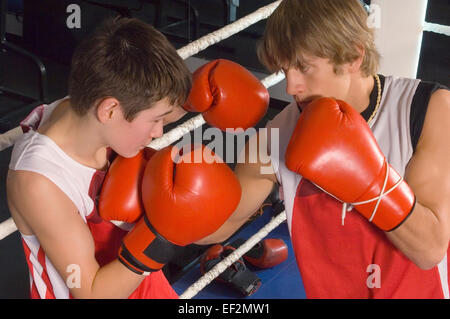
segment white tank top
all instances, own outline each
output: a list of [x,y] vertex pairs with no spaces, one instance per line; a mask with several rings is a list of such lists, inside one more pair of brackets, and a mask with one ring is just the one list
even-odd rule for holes
[[[33,130],[28,130],[15,144],[12,153],[9,168],[13,170],[24,170],[38,173],[48,178],[62,190],[71,200],[75,204],[82,219],[86,222],[86,217],[90,215],[94,208],[94,202],[88,195],[92,180],[96,170],[78,163],[70,157],[50,138]],[[35,284],[41,298],[45,298],[47,291],[46,278],[41,277],[45,268],[56,298],[69,298],[69,291],[66,285],[48,258],[40,250],[40,245],[35,235],[21,235],[31,254],[27,258],[27,262],[32,264],[33,270],[30,274],[31,285]],[[34,110],[24,122],[31,125],[36,129],[47,120],[53,109],[63,100],[59,100],[49,105],[43,105]]]

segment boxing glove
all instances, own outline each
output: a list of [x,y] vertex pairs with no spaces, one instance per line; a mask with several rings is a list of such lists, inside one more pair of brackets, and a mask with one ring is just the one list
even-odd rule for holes
[[[327,98],[321,98],[315,100],[305,107],[299,118],[288,145],[285,159],[285,163],[288,168],[314,183],[328,193],[344,203],[353,205],[355,209],[381,229],[385,231],[393,230],[400,225],[413,210],[415,202],[415,195],[409,186],[403,179],[387,162],[368,125],[359,113],[345,102]],[[344,216],[346,208],[344,204],[343,211]]]
[[[278,265],[286,260],[288,256],[288,248],[286,244],[282,239],[277,239],[269,238],[263,240],[259,242],[243,255],[244,260],[250,264],[256,267],[263,269],[270,268]],[[244,244],[245,240],[241,238],[238,238],[230,244],[231,247],[238,248]]]
[[144,210],[140,194],[141,192],[141,183],[146,163],[156,151],[150,148],[145,148],[132,158],[126,158],[119,155],[114,159],[110,166],[106,175],[101,189],[98,208],[100,216],[104,219],[115,223],[119,222],[132,223],[136,223],[142,216]]
[[226,221],[236,208],[241,198],[241,189],[239,181],[230,168],[216,156],[214,161],[205,157],[209,154],[214,156],[214,152],[201,145],[189,151],[184,150],[180,153],[175,147],[170,146],[155,153],[147,163],[142,180],[142,199],[145,212],[143,217],[136,225],[124,238],[119,253],[119,260],[129,268],[137,273],[142,274],[161,269],[170,259],[175,246],[184,246],[192,243],[214,232]]
[[269,94],[267,90],[258,79],[245,68],[234,62],[222,59],[209,62],[198,69],[193,73],[192,88],[184,108],[189,111],[194,112],[201,112],[204,118],[207,123],[224,131],[228,128],[241,128],[245,129],[255,126],[263,117],[267,110],[269,102]]
[[[248,269],[245,264],[243,259],[240,258],[224,270],[216,279],[216,281],[225,283],[240,293],[244,296],[249,296],[256,292],[261,285],[261,281],[259,277]],[[209,248],[201,259],[200,266],[200,270],[202,274],[205,274],[235,250],[235,248],[230,246],[224,246],[217,244]]]

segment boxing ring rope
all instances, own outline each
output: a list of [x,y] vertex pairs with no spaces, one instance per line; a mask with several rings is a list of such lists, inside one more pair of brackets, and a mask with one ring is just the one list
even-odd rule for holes
[[14,145],[15,141],[22,136],[23,132],[21,127],[19,126],[6,132],[1,135],[0,136],[0,151],[2,151],[8,148],[13,145]]
[[[160,149],[165,147],[171,144],[179,139],[187,133],[205,124],[205,121],[201,113],[200,114],[188,120],[174,129],[168,132],[161,137],[154,140],[147,146],[156,149]],[[284,73],[275,73],[261,80],[261,82],[266,88],[270,88],[284,79]]]
[[243,244],[220,262],[209,271],[202,276],[198,281],[193,284],[183,293],[178,297],[181,299],[190,299],[193,297],[207,285],[223,272],[231,265],[239,259],[255,245],[265,237],[268,233],[274,229],[279,225],[286,220],[286,216],[285,211],[282,211],[267,224],[251,237]]
[[[279,0],[267,5],[244,17],[193,42],[177,51],[180,56],[184,59],[196,54],[204,49],[225,39],[270,16],[274,10],[278,7],[282,0]],[[180,295],[180,299],[189,299],[193,297],[228,267],[236,261],[269,233],[279,225],[286,220],[285,210],[272,219],[272,220],[237,249],[203,276],[195,283],[190,286],[184,293]],[[205,124],[203,117],[201,114],[189,120],[152,142],[147,146],[157,149],[163,148],[171,144],[176,141],[187,133]],[[0,135],[0,151],[12,146],[17,139],[23,134],[21,127],[17,127],[7,132]],[[18,229],[11,217],[0,224],[0,241]],[[425,22],[423,31],[427,31],[446,35],[450,36],[450,27]],[[264,86],[268,88],[278,83],[284,79],[282,72],[277,74],[273,74],[261,80]]]
[[425,21],[423,31],[431,32],[441,34],[448,36],[450,36],[450,26],[437,24],[426,22]]
[[264,19],[268,18],[281,2],[283,0],[278,0],[257,10],[250,14],[239,19],[232,23],[225,26],[194,41],[188,45],[178,50],[179,55],[184,59],[185,59],[205,49],[210,46],[219,42],[231,36]]

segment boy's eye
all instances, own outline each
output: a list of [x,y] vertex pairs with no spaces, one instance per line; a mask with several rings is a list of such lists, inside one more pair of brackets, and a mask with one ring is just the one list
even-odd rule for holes
[[310,67],[310,66],[304,63],[297,63],[296,67],[299,71],[304,72],[308,71]]
[[301,70],[303,73],[308,71],[310,68],[309,66],[305,65],[301,67]]

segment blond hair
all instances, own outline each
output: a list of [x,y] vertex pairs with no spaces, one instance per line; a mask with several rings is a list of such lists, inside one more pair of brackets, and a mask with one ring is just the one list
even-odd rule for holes
[[358,0],[284,0],[268,19],[263,38],[258,47],[258,55],[261,62],[272,72],[281,70],[286,67],[294,67],[302,69],[304,65],[304,54],[329,59],[335,67],[335,73],[339,73],[341,65],[352,62],[359,58],[363,48],[364,57],[361,67],[361,73],[365,76],[375,75],[379,67],[380,56],[375,46],[374,39],[374,30],[367,25],[368,14]]

